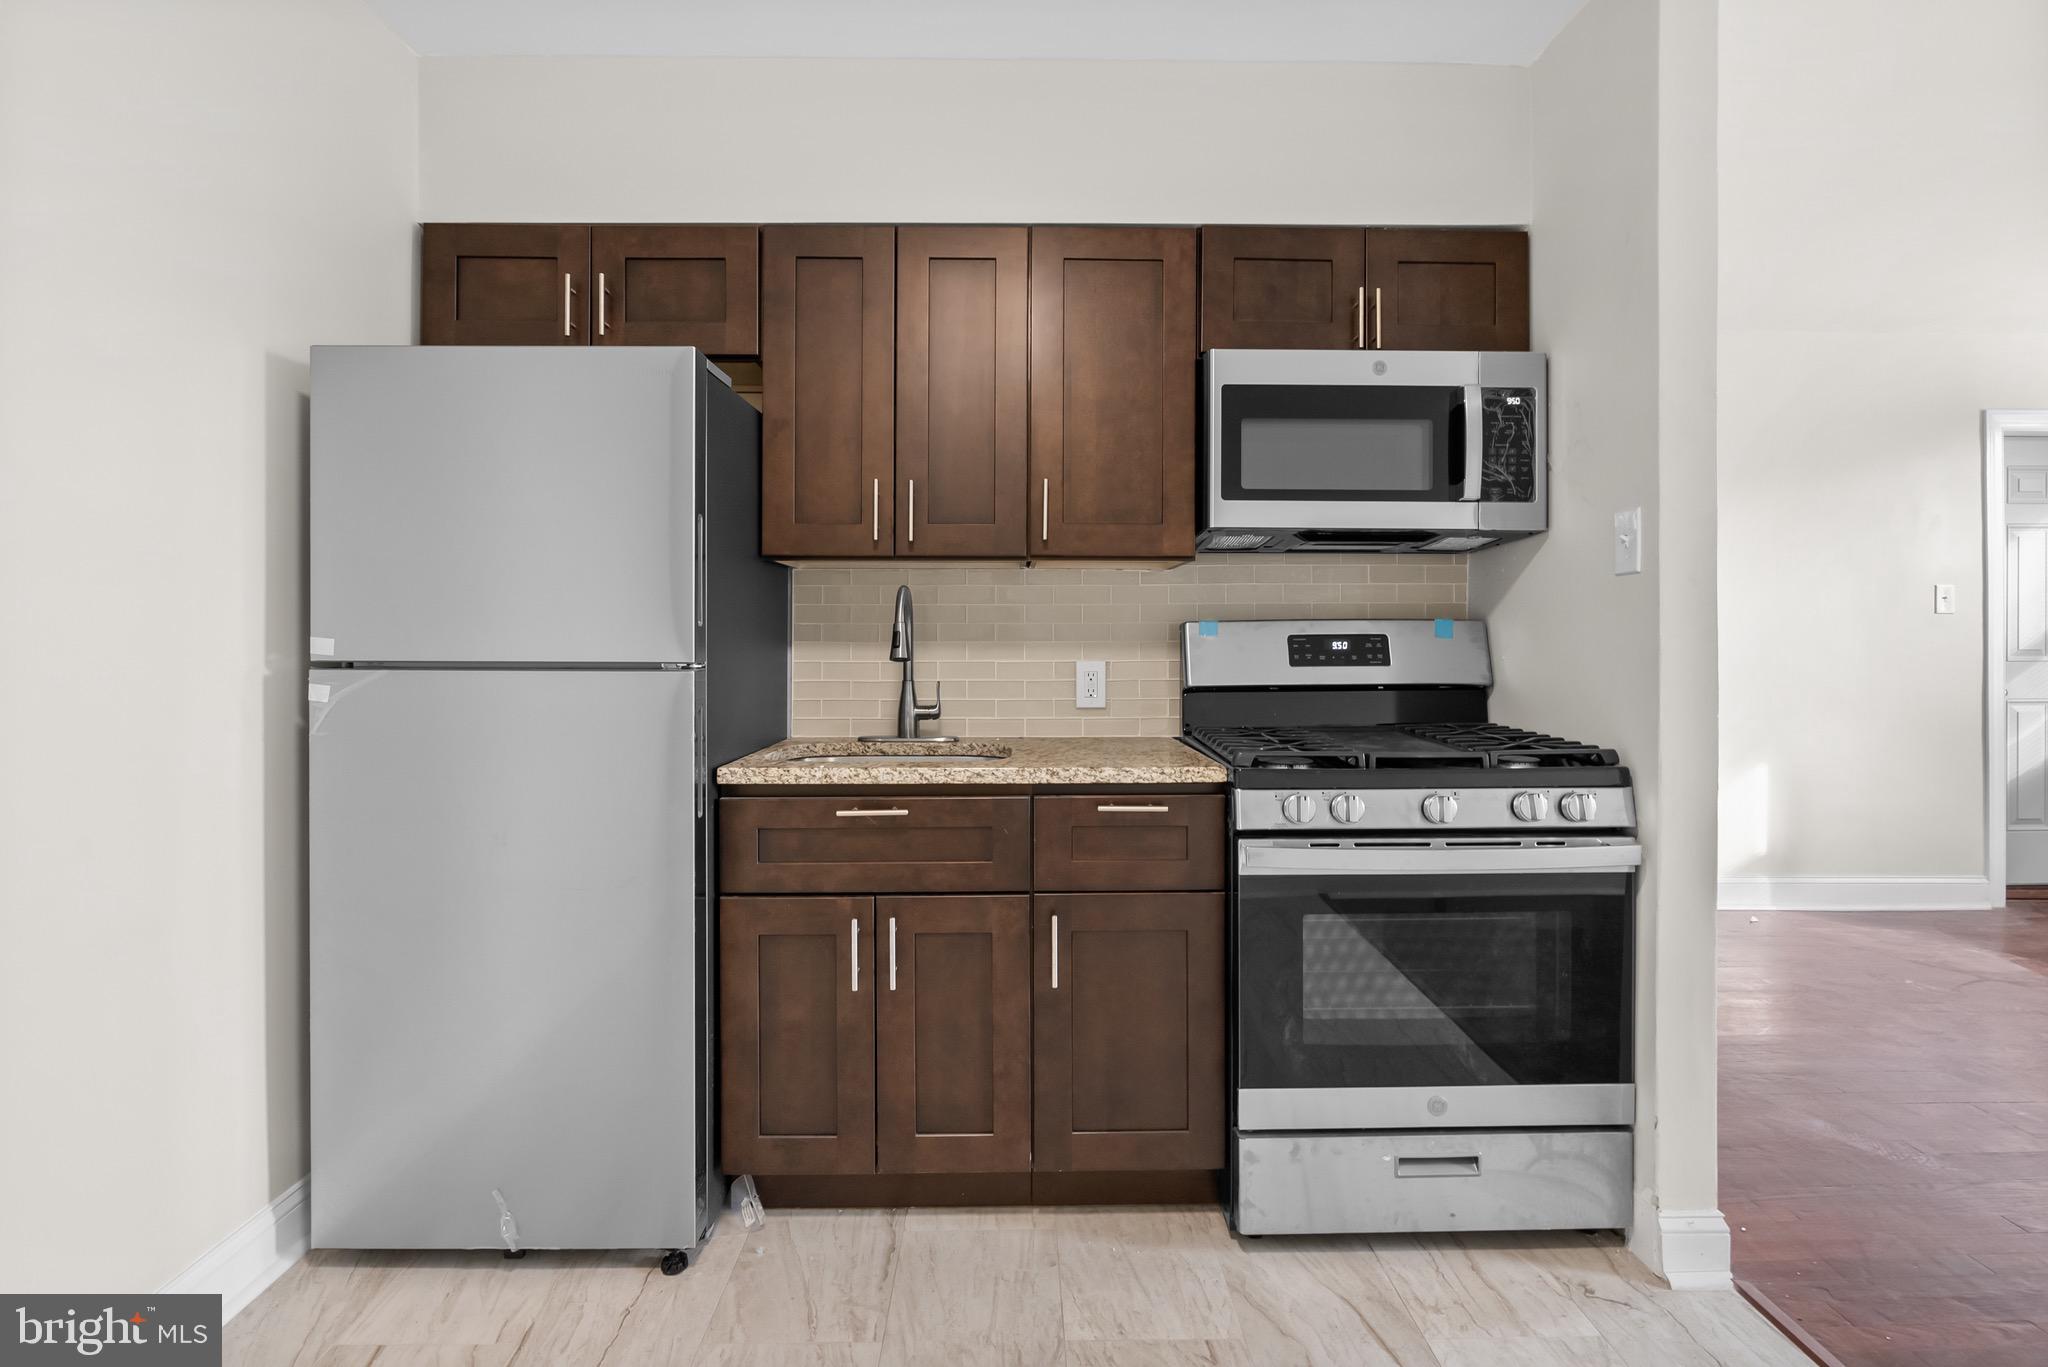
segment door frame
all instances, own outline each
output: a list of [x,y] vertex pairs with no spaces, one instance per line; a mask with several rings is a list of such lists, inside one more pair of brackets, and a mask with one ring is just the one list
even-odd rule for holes
[[1986,870],[1992,907],[2005,904],[2007,887],[2005,702],[2006,534],[2005,522],[2006,438],[2013,436],[2048,436],[2048,410],[1988,409],[1983,414],[1984,482],[1984,607],[1983,632],[1985,705],[1983,713],[1986,791]]

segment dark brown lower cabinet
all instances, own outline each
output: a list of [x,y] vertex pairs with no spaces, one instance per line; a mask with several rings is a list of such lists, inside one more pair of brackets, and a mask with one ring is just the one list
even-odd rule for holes
[[1205,1169],[1224,1165],[1224,896],[1219,893],[1103,893],[1036,896],[1033,1017],[1034,1169],[1042,1171]]
[[998,1172],[1027,1170],[1031,1153],[1031,910],[1029,896],[878,897],[875,907],[877,943],[876,1085],[878,1170],[884,1173]]
[[720,901],[722,1167],[729,1173],[852,1174],[876,1171],[874,905],[870,897],[727,897]]

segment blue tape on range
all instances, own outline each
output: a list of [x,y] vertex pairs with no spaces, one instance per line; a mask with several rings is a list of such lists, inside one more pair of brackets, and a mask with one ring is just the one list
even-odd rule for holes
[[1205,637],[1214,637],[1218,635],[1218,621],[1213,619],[1200,620],[1198,627],[1198,635]]
[[1437,638],[1446,639],[1452,639],[1454,624],[1452,619],[1438,618],[1434,620],[1434,633]]

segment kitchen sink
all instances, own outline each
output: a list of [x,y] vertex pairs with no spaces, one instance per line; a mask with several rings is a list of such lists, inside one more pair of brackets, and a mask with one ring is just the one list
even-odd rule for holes
[[820,764],[868,766],[987,764],[999,762],[1006,757],[1001,755],[917,754],[863,754],[859,755],[808,755],[795,758],[789,762],[801,764]]

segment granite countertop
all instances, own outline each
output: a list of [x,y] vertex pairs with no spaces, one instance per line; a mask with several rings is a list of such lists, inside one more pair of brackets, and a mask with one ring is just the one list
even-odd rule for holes
[[[824,786],[934,784],[969,785],[1071,785],[1220,784],[1227,781],[1228,769],[1175,739],[1162,737],[1021,737],[972,739],[949,743],[867,742],[825,738],[792,739],[761,750],[719,767],[716,778],[721,785],[801,785]],[[992,756],[987,763],[918,764],[800,762],[803,756],[907,756],[919,754]]]

